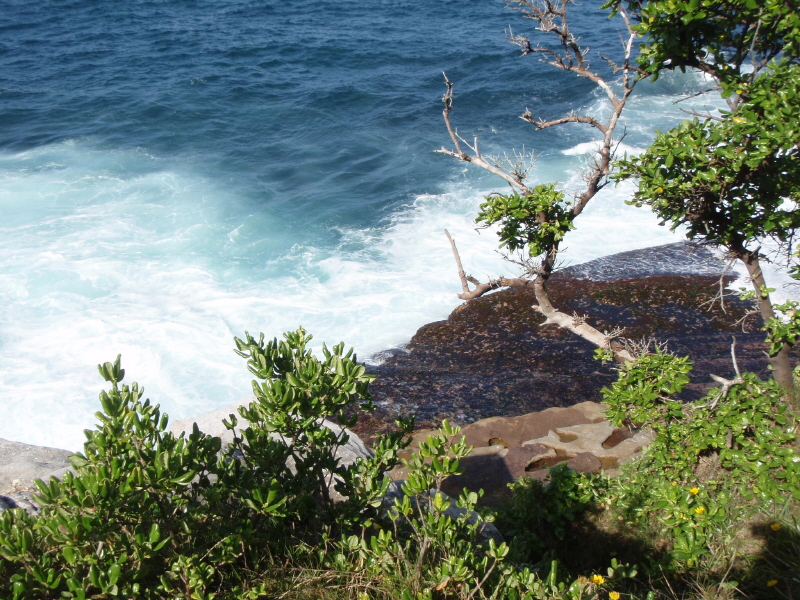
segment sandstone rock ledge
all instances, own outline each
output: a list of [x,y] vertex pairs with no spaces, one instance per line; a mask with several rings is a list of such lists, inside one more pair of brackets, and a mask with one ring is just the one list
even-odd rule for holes
[[39,478],[46,481],[53,477],[63,478],[64,473],[71,468],[68,458],[73,452],[65,450],[24,444],[0,439],[0,512],[12,508],[23,508],[31,514],[38,514],[38,507],[32,496],[37,490],[34,481]]
[[[646,430],[636,431],[613,427],[603,416],[604,405],[592,402],[585,402],[566,408],[555,407],[515,417],[496,417],[478,421],[463,428],[462,432],[468,444],[474,447],[472,454],[461,461],[464,474],[447,478],[443,484],[443,491],[452,496],[458,496],[463,488],[473,491],[484,490],[483,504],[496,504],[509,496],[508,484],[524,476],[544,480],[549,474],[548,468],[563,463],[579,472],[598,473],[603,471],[612,476],[617,476],[619,467],[633,459],[652,439],[652,433]],[[421,430],[414,435],[412,444],[401,456],[406,459],[433,430]],[[407,478],[407,468],[400,466],[390,472],[393,478],[400,480]]]

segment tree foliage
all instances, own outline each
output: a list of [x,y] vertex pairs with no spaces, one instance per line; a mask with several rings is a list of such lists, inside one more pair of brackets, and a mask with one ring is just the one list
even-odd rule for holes
[[639,11],[637,30],[644,38],[637,63],[654,78],[661,70],[693,67],[708,74],[727,101],[730,110],[684,122],[668,132],[658,132],[655,140],[644,154],[618,162],[617,179],[637,178],[639,187],[631,202],[639,206],[647,205],[673,229],[685,224],[688,237],[722,246],[747,267],[765,327],[771,331],[770,361],[777,381],[787,389],[793,384],[788,352],[795,339],[790,334],[776,341],[775,313],[760,264],[764,257],[759,251],[764,238],[771,238],[791,249],[792,236],[800,225],[800,125],[800,44],[800,14],[796,1],[711,0],[611,1],[605,6]]
[[514,192],[507,194],[490,194],[481,206],[475,222],[486,226],[500,223],[498,234],[502,247],[506,247],[512,252],[525,249],[530,257],[540,256],[557,245],[568,231],[574,228],[573,223],[574,216],[564,201],[564,193],[556,189],[555,184],[540,184],[531,189],[529,193],[524,195]]
[[610,0],[603,7],[617,10],[624,6],[638,17],[637,32],[646,39],[640,50],[637,61],[640,67],[655,78],[664,70],[694,68],[709,74],[722,83],[724,95],[729,95],[744,83],[751,82],[772,59],[800,56],[800,13],[797,0]]
[[638,178],[639,184],[632,202],[638,206],[646,205],[674,229],[682,225],[687,226],[687,236],[742,251],[757,240],[771,237],[785,243],[800,225],[800,213],[797,209],[800,198],[800,65],[781,64],[740,92],[743,99],[734,112],[723,111],[721,118],[685,121],[670,131],[657,133],[655,140],[645,153],[619,162],[619,179]]

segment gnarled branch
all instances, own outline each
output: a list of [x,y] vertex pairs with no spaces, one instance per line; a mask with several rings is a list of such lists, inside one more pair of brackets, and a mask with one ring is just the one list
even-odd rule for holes
[[[614,133],[622,111],[636,84],[644,74],[631,61],[634,41],[637,35],[632,26],[630,17],[623,8],[619,9],[627,29],[627,38],[623,40],[623,60],[617,63],[603,57],[615,71],[623,73],[621,91],[618,95],[604,78],[590,69],[586,58],[588,50],[580,47],[578,40],[570,30],[567,18],[567,0],[510,0],[523,15],[538,22],[538,30],[557,36],[561,46],[559,50],[534,46],[527,37],[516,35],[509,28],[507,36],[508,40],[521,48],[523,54],[539,54],[544,62],[562,70],[572,72],[593,82],[603,90],[612,108],[611,113],[605,122],[590,116],[571,115],[553,120],[535,119],[528,109],[521,117],[539,130],[568,123],[584,123],[596,128],[603,135],[596,157],[584,177],[587,186],[576,198],[570,209],[574,218],[582,213],[586,205],[607,183],[614,154],[621,140],[615,139]],[[448,234],[457,264],[462,287],[459,298],[469,301],[493,290],[505,287],[533,288],[538,303],[535,308],[544,315],[548,323],[555,323],[590,341],[599,347],[610,349],[620,362],[634,360],[633,356],[624,346],[591,326],[583,320],[559,311],[551,304],[547,291],[547,283],[555,267],[560,244],[559,238],[543,253],[541,263],[534,272],[529,271],[529,277],[509,278],[501,277],[482,282],[465,274],[453,240]],[[489,162],[480,155],[476,138],[471,145],[452,127],[453,85],[445,74],[446,92],[442,98],[444,105],[443,115],[448,132],[453,143],[453,150],[443,147],[436,151],[476,165],[500,177],[514,189],[525,195],[532,193],[523,180],[526,171],[514,168],[505,169],[499,161]],[[547,214],[536,215],[541,223],[546,222]],[[469,290],[470,282],[475,288]]]

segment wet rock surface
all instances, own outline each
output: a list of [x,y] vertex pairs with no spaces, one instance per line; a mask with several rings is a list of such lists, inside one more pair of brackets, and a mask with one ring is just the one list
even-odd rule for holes
[[[422,326],[402,352],[392,352],[369,370],[379,377],[371,387],[378,409],[370,418],[362,420],[354,430],[366,440],[389,427],[397,415],[416,414],[418,428],[435,427],[445,418],[461,425],[496,416],[517,416],[551,407],[565,407],[586,401],[602,401],[600,390],[617,379],[613,364],[603,366],[593,358],[595,346],[554,325],[542,326],[544,318],[531,307],[535,302],[532,290],[502,290],[457,307],[447,320]],[[690,356],[696,365],[684,398],[699,398],[712,383],[710,373],[729,378],[734,376],[730,350],[735,335],[738,368],[769,376],[758,316],[748,315],[752,306],[732,295],[725,298],[724,307],[714,301],[726,266],[707,249],[682,243],[624,253],[563,270],[552,277],[549,291],[554,304],[565,312],[582,316],[599,329],[607,332],[623,326],[622,336],[635,340],[654,338],[678,354]]]
[[710,248],[696,243],[682,242],[624,252],[597,259],[566,268],[563,272],[573,277],[595,280],[612,280],[619,279],[621,274],[628,278],[645,277],[660,275],[700,275],[718,277],[723,274],[726,266]]

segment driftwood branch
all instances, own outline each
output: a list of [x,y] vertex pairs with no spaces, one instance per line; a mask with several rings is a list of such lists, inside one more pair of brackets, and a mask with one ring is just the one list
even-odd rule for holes
[[461,281],[463,293],[469,293],[469,289],[467,277],[464,271],[458,251],[455,242],[446,228],[445,233],[451,245],[452,250],[457,266],[459,277]]

